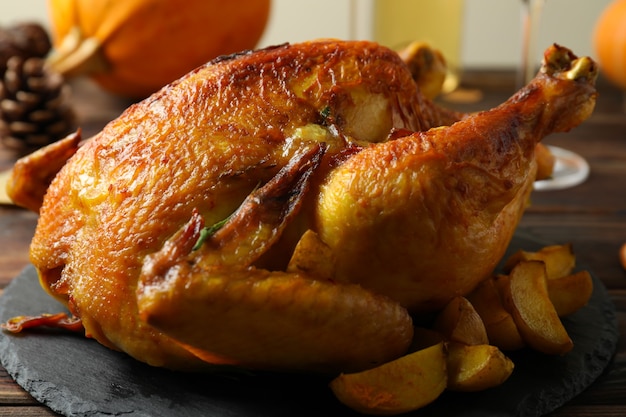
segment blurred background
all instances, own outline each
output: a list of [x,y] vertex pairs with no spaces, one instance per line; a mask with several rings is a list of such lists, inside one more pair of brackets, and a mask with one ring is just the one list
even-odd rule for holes
[[[419,13],[420,3],[455,3],[460,5],[461,35],[460,63],[462,68],[501,68],[514,67],[519,64],[520,26],[520,0],[442,0],[422,2],[411,0],[274,0],[269,22],[259,47],[288,41],[292,42],[321,37],[379,39],[391,30],[396,38],[405,30],[410,38],[412,29],[428,24]],[[547,0],[538,37],[538,52],[542,50],[554,41],[572,49],[579,55],[595,55],[591,43],[591,36],[595,23],[601,12],[612,0]],[[0,25],[7,25],[13,22],[32,19],[45,24],[47,19],[46,0],[22,0],[18,1],[3,1],[0,7]]]

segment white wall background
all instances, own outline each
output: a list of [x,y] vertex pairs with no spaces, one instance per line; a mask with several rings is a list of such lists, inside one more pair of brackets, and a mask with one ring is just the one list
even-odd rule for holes
[[[520,0],[466,0],[465,23],[465,33],[463,57],[464,64],[469,67],[515,65],[519,60],[519,51],[516,46],[521,43],[519,9]],[[600,14],[613,0],[546,0],[538,38],[538,50],[542,51],[551,44],[555,42],[570,48],[578,55],[594,56],[592,44],[592,34]]]
[[[268,27],[260,43],[261,46],[289,41],[293,42],[320,37],[350,38],[354,31],[359,38],[369,38],[371,34],[368,23],[372,17],[369,11],[371,0],[273,0],[273,7]],[[518,63],[520,38],[519,0],[465,0],[465,11],[462,62],[465,67],[513,67]],[[601,11],[614,0],[548,0],[544,10],[539,37],[539,50],[543,49],[553,42],[557,42],[572,49],[579,55],[594,55],[591,41],[593,29]],[[1,0],[0,5],[0,25],[7,25],[15,21],[36,20],[47,23],[46,0]],[[354,17],[355,9],[359,16]],[[354,28],[351,32],[351,22]]]

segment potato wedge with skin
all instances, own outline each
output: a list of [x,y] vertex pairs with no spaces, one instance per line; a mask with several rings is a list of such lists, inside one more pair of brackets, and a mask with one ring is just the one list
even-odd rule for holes
[[341,374],[330,382],[329,386],[339,401],[356,411],[364,414],[381,415],[394,415],[422,408],[437,399],[445,389],[447,385],[447,361],[443,341],[434,345],[417,351],[390,362],[362,372],[347,374]]
[[593,282],[590,273],[585,270],[559,278],[547,280],[547,285],[549,297],[557,312],[560,317],[566,316],[575,312],[587,304],[593,292]]
[[433,325],[433,329],[441,333],[446,340],[470,345],[485,344],[489,343],[487,333],[483,321],[473,306],[465,297],[457,296],[451,300],[437,316]]
[[503,279],[504,305],[511,314],[523,339],[528,345],[536,350],[549,354],[565,354],[573,348],[573,343],[562,323],[548,295],[545,265],[542,261],[522,261],[515,266],[507,279]]
[[538,143],[535,147],[535,158],[537,162],[537,167],[536,180],[542,180],[551,178],[553,174],[555,161],[556,159],[554,155],[546,145],[542,143]]
[[538,260],[543,261],[546,266],[547,279],[552,279],[562,277],[571,274],[575,266],[576,261],[571,244],[553,245],[546,246],[535,252],[530,252],[521,250],[515,253],[506,260],[504,267],[505,272],[510,272],[516,264],[521,261]]
[[287,266],[287,272],[302,272],[318,279],[332,279],[334,274],[334,268],[333,255],[331,249],[319,238],[318,234],[309,229],[302,235],[295,248],[291,258]]
[[500,385],[509,378],[513,371],[514,367],[514,363],[499,349],[492,345],[467,345],[456,343],[450,343],[448,346],[448,390],[470,392],[480,391]]
[[485,326],[491,345],[493,345],[504,351],[512,351],[519,350],[525,347],[526,343],[522,337],[512,316],[508,315],[503,317],[500,321],[491,323]]
[[471,293],[466,297],[473,306],[483,321],[489,342],[489,344],[496,346],[503,350],[514,350],[521,349],[525,344],[510,313],[504,307],[498,290],[495,283],[496,277],[485,280]]

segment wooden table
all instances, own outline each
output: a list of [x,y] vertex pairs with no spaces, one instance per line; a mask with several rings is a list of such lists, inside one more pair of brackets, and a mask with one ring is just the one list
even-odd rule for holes
[[[581,126],[569,133],[550,136],[545,142],[572,150],[584,156],[590,164],[591,174],[586,182],[574,188],[564,190],[535,192],[532,198],[532,205],[524,216],[521,225],[539,238],[556,243],[571,242],[580,262],[586,264],[606,285],[617,309],[621,337],[615,358],[607,372],[584,393],[551,415],[556,416],[626,416],[626,311],[626,273],[619,263],[618,252],[620,245],[626,242],[626,115],[624,111],[622,94],[601,80],[598,87],[601,93],[594,115]],[[0,292],[28,263],[28,246],[36,224],[36,215],[16,207],[0,206]],[[450,97],[445,105],[464,110],[486,109],[505,100],[513,90],[513,78],[506,72],[473,72],[465,75],[462,92]],[[105,94],[89,82],[81,81],[74,84],[74,102],[85,138],[95,133],[131,103]],[[57,415],[34,400],[13,381],[4,369],[0,367],[0,416],[52,416]],[[0,169],[8,168],[17,157],[15,153],[0,147]]]

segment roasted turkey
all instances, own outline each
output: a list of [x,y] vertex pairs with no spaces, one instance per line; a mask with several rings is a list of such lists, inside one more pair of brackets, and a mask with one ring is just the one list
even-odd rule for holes
[[[222,364],[281,371],[339,372],[366,369],[404,354],[412,340],[413,318],[438,310],[454,296],[467,293],[492,272],[503,255],[526,206],[536,172],[535,146],[546,134],[571,129],[590,115],[594,106],[596,66],[589,58],[576,58],[568,49],[555,45],[548,49],[538,77],[500,106],[478,114],[461,114],[437,107],[421,93],[408,67],[397,53],[371,42],[321,40],[290,44],[220,58],[196,70],[129,109],[81,147],[77,134],[53,146],[55,157],[49,149],[16,165],[12,195],[41,214],[31,247],[31,257],[44,287],[82,321],[86,335],[149,364],[176,369],[197,369]],[[50,159],[62,161],[39,209],[38,198],[29,201],[23,181],[38,163],[55,168]],[[292,267],[290,260],[305,237],[319,244],[311,267]]]

